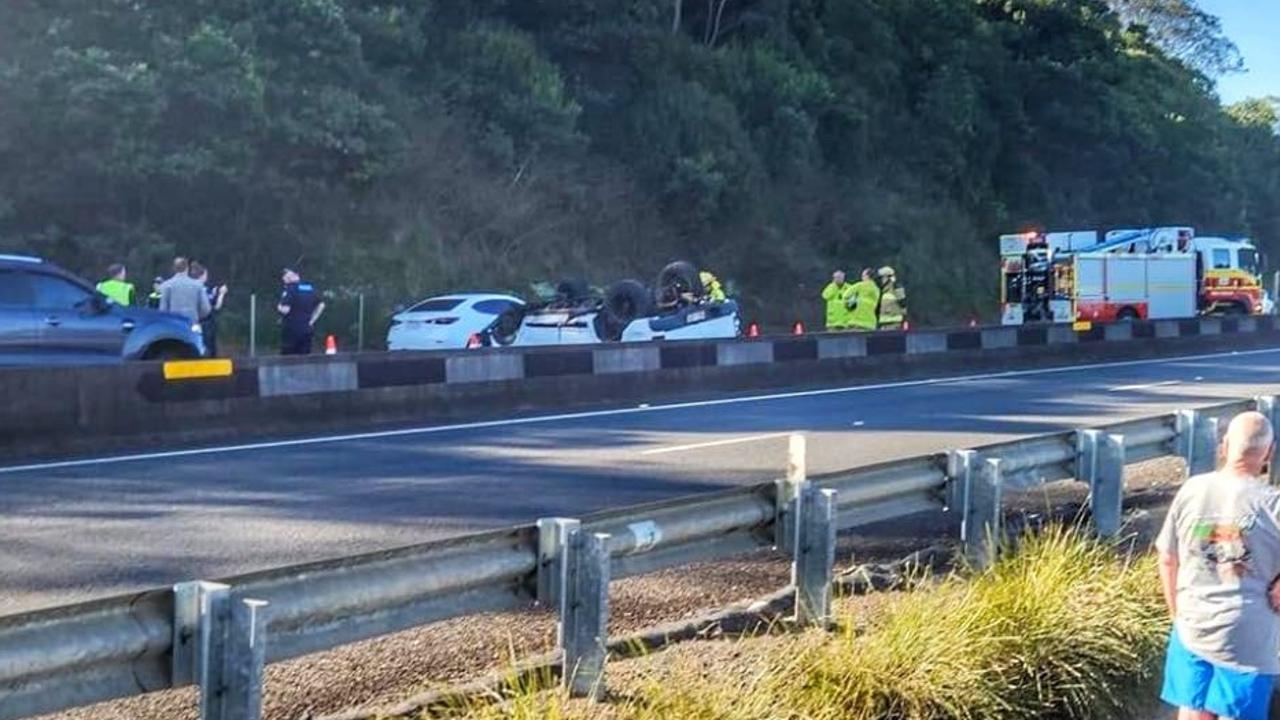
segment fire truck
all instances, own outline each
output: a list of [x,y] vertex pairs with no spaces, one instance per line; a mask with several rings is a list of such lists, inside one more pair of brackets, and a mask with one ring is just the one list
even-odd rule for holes
[[1263,263],[1261,254],[1249,239],[1241,237],[1198,237],[1191,227],[1163,227],[1113,230],[1103,233],[1095,230],[1045,233],[1029,232],[1000,237],[1002,322],[1007,325],[1037,322],[1112,321],[1188,317],[1198,314],[1261,314],[1273,311],[1273,304],[1262,286]]

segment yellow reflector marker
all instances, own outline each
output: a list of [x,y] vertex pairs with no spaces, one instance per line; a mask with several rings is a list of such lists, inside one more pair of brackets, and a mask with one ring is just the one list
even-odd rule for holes
[[229,359],[207,359],[205,360],[167,361],[163,366],[163,372],[166,380],[175,380],[205,378],[228,377],[233,374],[233,362]]
[[1092,330],[1093,325],[1091,321],[1077,321],[1073,323],[1073,330],[1077,332],[1087,332]]

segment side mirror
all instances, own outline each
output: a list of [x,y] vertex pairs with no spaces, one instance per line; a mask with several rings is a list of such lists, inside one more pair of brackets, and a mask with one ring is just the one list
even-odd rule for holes
[[99,315],[106,314],[115,304],[113,300],[101,294],[96,293],[91,296],[89,306],[93,313]]

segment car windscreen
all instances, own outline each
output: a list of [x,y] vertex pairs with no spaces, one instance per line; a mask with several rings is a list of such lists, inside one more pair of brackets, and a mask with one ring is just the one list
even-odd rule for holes
[[452,310],[462,304],[463,300],[456,298],[432,298],[421,302],[409,308],[407,312],[446,312]]

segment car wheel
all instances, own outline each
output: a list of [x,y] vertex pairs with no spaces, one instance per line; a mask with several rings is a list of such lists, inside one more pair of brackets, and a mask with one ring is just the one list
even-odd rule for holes
[[194,359],[196,356],[195,352],[190,348],[184,345],[177,343],[166,342],[154,345],[148,348],[146,352],[142,356],[144,360],[163,361]]
[[525,309],[521,307],[512,307],[500,314],[490,331],[490,336],[496,345],[503,346],[508,346],[514,343],[525,316]]
[[579,279],[566,279],[560,281],[556,287],[556,300],[567,305],[573,305],[586,300],[590,298],[590,286],[586,281]]
[[656,288],[659,303],[663,305],[673,305],[678,304],[682,297],[688,295],[695,297],[700,297],[705,293],[698,270],[692,263],[685,261],[677,261],[669,264],[660,271],[656,284]]
[[650,315],[653,311],[653,300],[652,293],[641,282],[627,278],[616,283],[609,288],[605,295],[604,309],[611,322],[623,326],[638,318]]

